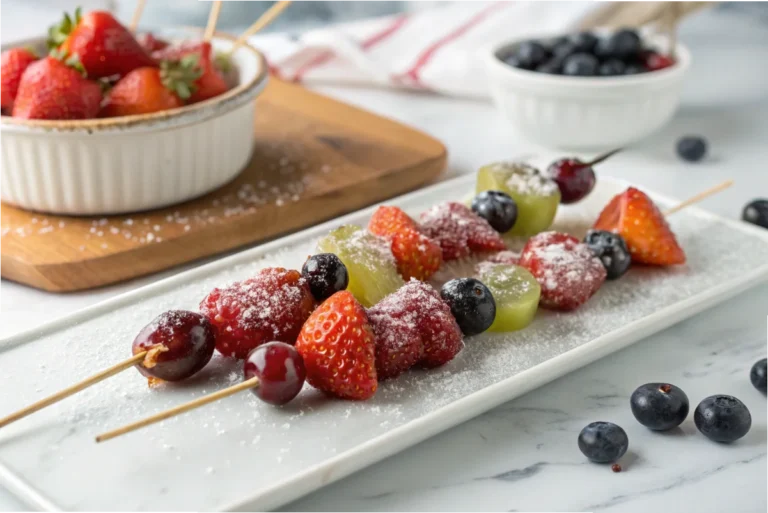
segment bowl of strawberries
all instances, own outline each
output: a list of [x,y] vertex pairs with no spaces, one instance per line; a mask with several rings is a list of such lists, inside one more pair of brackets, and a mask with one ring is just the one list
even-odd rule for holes
[[96,11],[82,14],[78,11],[47,31],[49,36],[2,46],[2,147],[2,181],[0,191],[2,201],[30,210],[71,215],[96,215],[126,213],[168,206],[206,194],[234,179],[249,161],[254,147],[253,126],[255,114],[253,100],[265,87],[269,71],[262,54],[247,44],[234,47],[234,38],[218,35],[203,42],[200,31],[182,28],[163,31],[160,35],[148,34],[134,35],[108,12]]

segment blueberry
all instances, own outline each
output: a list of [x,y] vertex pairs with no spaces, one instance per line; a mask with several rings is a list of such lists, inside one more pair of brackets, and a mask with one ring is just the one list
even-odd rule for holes
[[638,422],[652,430],[665,431],[678,426],[684,421],[689,412],[689,401],[687,395],[678,387],[670,384],[660,383],[648,383],[637,388],[633,393],[630,399],[632,412]]
[[535,71],[548,74],[561,74],[562,67],[560,59],[553,58],[538,66]]
[[580,433],[578,437],[578,444],[581,451],[589,460],[598,463],[610,463],[617,460],[626,453],[628,446],[628,438],[626,432],[616,424],[601,421],[591,423],[584,428]]
[[585,53],[576,53],[566,58],[563,64],[563,74],[571,76],[593,76],[597,73],[599,62],[597,58],[593,55]]
[[602,76],[616,76],[625,74],[626,64],[622,61],[618,59],[608,59],[600,65],[598,70],[598,74]]
[[641,64],[637,63],[631,63],[626,65],[624,69],[624,75],[631,75],[644,73],[648,70]]
[[555,58],[562,60],[578,52],[576,45],[572,42],[568,40],[559,42],[552,47],[552,53]]
[[481,282],[472,278],[457,278],[444,284],[441,290],[441,296],[450,307],[451,311],[463,333],[468,336],[479,334],[487,330],[494,321],[496,313],[496,306],[495,301],[489,289]]
[[319,301],[326,299],[338,291],[345,290],[349,282],[349,278],[347,270],[344,264],[335,254],[329,253],[322,253],[310,257],[304,264],[302,268],[302,275],[307,281],[314,297]]
[[599,230],[588,230],[584,242],[601,261],[607,272],[607,279],[612,280],[616,279],[624,275],[629,268],[631,263],[631,257],[625,241],[620,235],[611,232]]
[[697,407],[694,413],[694,422],[699,431],[711,440],[718,442],[732,442],[746,435],[751,426],[751,415],[746,406],[737,398],[727,395],[716,395],[705,398]]
[[515,54],[524,68],[532,69],[543,63],[548,57],[548,51],[541,43],[533,41],[526,41],[519,45],[515,53]]
[[631,29],[622,29],[607,37],[599,39],[594,49],[594,53],[601,59],[616,58],[622,60],[627,60],[637,56],[642,49],[642,46],[640,38],[636,31]]
[[472,202],[472,209],[476,214],[485,219],[494,229],[500,233],[504,233],[510,230],[514,225],[517,219],[518,212],[517,205],[514,199],[504,192],[498,191],[483,191],[476,196]]
[[678,140],[676,147],[678,155],[684,160],[691,162],[696,162],[701,160],[705,156],[707,149],[707,144],[705,138],[698,136],[686,136]]
[[523,64],[521,60],[515,55],[510,55],[503,59],[506,64],[512,67],[523,69],[528,69]]
[[747,222],[760,226],[764,228],[768,228],[768,199],[758,199],[751,202],[744,207],[742,214],[742,219]]
[[569,38],[575,47],[577,52],[586,52],[588,53],[593,51],[598,42],[598,38],[590,32],[581,32],[583,33],[574,34]]
[[766,372],[767,361],[765,357],[755,363],[751,369],[750,374],[750,379],[754,387],[766,395],[767,392],[767,381]]

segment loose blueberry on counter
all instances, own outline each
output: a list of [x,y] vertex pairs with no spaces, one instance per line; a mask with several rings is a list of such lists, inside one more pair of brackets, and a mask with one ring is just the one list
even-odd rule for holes
[[520,44],[516,50],[515,55],[519,60],[521,66],[527,69],[532,69],[543,63],[549,56],[547,49],[540,43],[535,41],[534,41],[527,41]]
[[311,291],[316,300],[322,301],[339,291],[346,289],[349,281],[348,271],[342,261],[335,254],[329,253],[321,253],[310,257],[304,264],[302,268],[302,275],[307,281]]
[[678,155],[684,160],[691,162],[698,162],[705,156],[707,149],[707,144],[705,138],[698,136],[687,136],[678,140],[676,147]]
[[449,281],[442,286],[441,297],[449,306],[463,334],[467,336],[471,336],[484,332],[492,325],[496,315],[496,304],[491,292],[481,281],[471,278],[458,278]]
[[246,380],[256,377],[259,379],[259,386],[250,389],[258,398],[273,405],[283,405],[294,399],[302,389],[306,376],[305,366],[302,357],[294,347],[282,342],[270,342],[259,346],[249,353],[244,362],[244,375]]
[[626,66],[624,62],[618,59],[608,59],[599,66],[598,73],[601,76],[617,76],[625,74]]
[[750,374],[750,378],[751,382],[755,388],[765,394],[767,393],[767,372],[766,368],[768,359],[764,358],[755,363],[751,369]]
[[598,59],[593,55],[586,53],[576,53],[566,58],[563,64],[563,74],[569,76],[593,76],[597,74],[599,63]]
[[472,210],[481,217],[487,220],[490,225],[500,233],[505,233],[513,227],[517,219],[518,213],[517,205],[513,198],[507,194],[501,191],[490,190],[479,193],[472,201]]
[[615,424],[608,422],[599,421],[588,424],[581,432],[578,437],[578,446],[582,453],[591,461],[598,463],[610,463],[614,462],[623,456],[626,452],[628,448],[628,438],[626,433],[622,428]]
[[594,48],[594,52],[596,56],[602,59],[615,58],[622,60],[627,60],[639,54],[642,48],[640,37],[635,30],[629,29],[622,29],[605,38],[600,39]]
[[698,405],[694,413],[694,422],[699,431],[711,440],[718,442],[732,442],[746,435],[751,426],[751,415],[745,404],[733,396],[725,395],[715,395],[706,398]]
[[744,207],[742,214],[742,220],[747,222],[764,228],[768,228],[768,199],[758,199],[751,202]]
[[625,241],[620,235],[606,231],[589,229],[583,241],[601,261],[606,270],[608,280],[614,280],[624,275],[630,267],[631,261],[631,256]]
[[586,52],[588,53],[593,51],[598,42],[598,38],[590,32],[584,32],[575,34],[569,38],[570,42],[575,46],[577,52]]
[[652,430],[659,431],[666,431],[678,426],[684,421],[689,412],[689,401],[687,395],[677,386],[664,383],[648,383],[637,388],[633,393],[630,399],[631,410],[636,419],[643,425]]

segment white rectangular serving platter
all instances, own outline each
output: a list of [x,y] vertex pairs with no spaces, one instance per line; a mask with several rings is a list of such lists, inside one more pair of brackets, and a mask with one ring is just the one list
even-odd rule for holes
[[[692,206],[669,220],[688,256],[688,265],[668,269],[635,267],[621,280],[606,283],[586,305],[572,313],[539,312],[533,324],[518,333],[475,336],[451,364],[433,371],[414,371],[382,385],[373,400],[359,403],[328,399],[307,386],[295,401],[282,408],[270,407],[246,391],[192,412],[102,444],[94,443],[94,435],[240,381],[240,365],[217,357],[202,373],[186,383],[149,390],[140,375],[131,369],[62,402],[0,430],[0,483],[32,507],[44,510],[171,510],[272,509],[406,448],[723,301],[768,277],[768,231],[717,217]],[[211,288],[247,277],[263,266],[299,267],[321,235],[343,223],[366,224],[373,207],[141,288],[0,342],[0,416],[15,410],[128,356],[134,335],[160,312],[172,308],[194,309]],[[584,202],[561,209],[555,226],[581,236],[610,198],[628,184],[601,176],[598,186]],[[463,199],[473,189],[474,175],[464,176],[390,201],[414,215],[439,201]],[[663,205],[675,203],[652,194]]]

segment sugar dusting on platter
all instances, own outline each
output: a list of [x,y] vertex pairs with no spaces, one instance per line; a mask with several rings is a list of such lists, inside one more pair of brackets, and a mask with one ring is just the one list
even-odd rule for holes
[[[240,363],[218,356],[198,375],[185,382],[150,390],[139,374],[130,370],[0,431],[0,463],[21,480],[29,483],[63,509],[118,509],[125,510],[217,509],[245,498],[258,498],[251,506],[276,505],[276,485],[314,468],[317,483],[338,477],[327,464],[333,457],[354,457],[347,452],[452,403],[654,313],[765,267],[766,241],[709,216],[683,211],[673,217],[672,225],[690,260],[684,267],[664,269],[634,268],[620,281],[606,283],[588,303],[574,312],[558,313],[540,310],[531,326],[516,333],[483,335],[467,339],[465,348],[451,364],[429,371],[411,371],[398,378],[382,382],[373,400],[362,402],[331,401],[307,385],[297,399],[282,408],[270,407],[247,391],[101,445],[92,442],[96,434],[236,383],[240,378]],[[237,257],[234,265],[212,272],[203,268],[188,275],[190,280],[169,289],[158,290],[126,306],[112,308],[79,324],[0,350],[0,372],[16,393],[0,395],[0,413],[10,412],[128,356],[134,335],[162,311],[173,308],[194,309],[210,290],[248,277],[261,267],[274,266],[299,268],[316,244],[318,234],[314,233],[260,256],[257,248]],[[585,203],[563,208],[555,227],[567,226],[579,237],[609,198],[622,187],[604,179]],[[412,216],[439,201],[461,198],[472,185],[466,178],[410,197],[401,204]],[[437,281],[452,275],[473,275],[477,261],[452,263]],[[351,218],[362,227],[368,222],[367,214]]]

